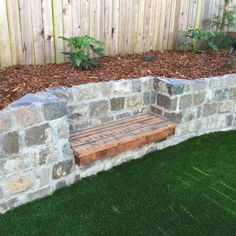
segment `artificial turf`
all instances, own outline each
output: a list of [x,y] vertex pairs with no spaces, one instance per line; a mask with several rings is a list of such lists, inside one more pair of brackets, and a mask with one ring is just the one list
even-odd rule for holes
[[190,140],[173,147],[147,155],[145,158],[124,164],[111,170],[83,180],[70,187],[60,190],[52,196],[27,204],[0,216],[0,235],[58,235],[107,235],[111,236],[116,235],[126,236],[135,235],[236,235],[236,131],[230,131],[201,136]]

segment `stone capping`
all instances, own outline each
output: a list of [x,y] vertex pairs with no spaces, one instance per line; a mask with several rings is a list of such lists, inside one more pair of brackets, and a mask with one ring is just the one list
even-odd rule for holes
[[[0,111],[0,214],[12,208],[41,197],[49,195],[58,189],[71,184],[80,179],[104,170],[109,169],[126,161],[139,158],[150,152],[174,145],[196,136],[211,132],[236,129],[236,73],[223,76],[190,80],[153,77],[144,77],[140,78],[87,84],[70,87],[64,87],[50,88],[35,94],[27,94],[4,109]],[[144,112],[152,112],[177,123],[176,134],[163,142],[149,144],[144,146],[95,163],[85,167],[76,166],[69,142],[69,133],[93,127],[114,120],[118,120]]]

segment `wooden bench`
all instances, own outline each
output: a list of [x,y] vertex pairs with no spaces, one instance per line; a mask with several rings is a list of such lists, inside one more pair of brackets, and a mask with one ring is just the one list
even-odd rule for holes
[[71,134],[70,137],[70,144],[74,152],[76,163],[83,166],[87,165],[98,160],[113,156],[117,154],[152,142],[156,142],[164,140],[175,133],[175,124],[158,116],[151,114],[143,114],[131,117],[118,121],[108,123],[95,128],[88,129],[84,131]]

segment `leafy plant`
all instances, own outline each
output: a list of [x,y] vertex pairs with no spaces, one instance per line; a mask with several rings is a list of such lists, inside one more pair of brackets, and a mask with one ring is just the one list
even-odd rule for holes
[[223,12],[221,16],[217,15],[213,16],[214,17],[208,19],[204,22],[207,26],[215,28],[216,30],[215,44],[220,48],[227,48],[232,44],[233,40],[231,36],[226,33],[226,31],[228,31],[235,26],[236,18],[236,5],[233,5],[233,0],[224,0],[224,4],[220,6],[219,7],[219,12]]
[[143,61],[148,62],[149,61],[153,61],[154,57],[153,59],[153,56],[149,55],[143,55]]
[[203,49],[206,47],[211,49],[215,51],[219,50],[218,49],[217,45],[214,42],[216,35],[214,32],[210,31],[204,31],[200,29],[190,29],[186,31],[181,32],[184,37],[186,37],[186,41],[183,42],[185,46],[186,46],[195,54],[200,54],[205,52]]
[[227,58],[225,61],[224,68],[227,69],[234,69],[235,67],[235,63],[232,58]]
[[98,65],[98,61],[94,58],[91,57],[92,52],[93,53],[99,57],[103,56],[104,55],[104,51],[103,47],[104,43],[91,36],[86,35],[84,36],[77,36],[68,38],[64,37],[59,37],[63,40],[66,41],[68,46],[70,49],[70,51],[64,52],[62,53],[68,56],[69,60],[71,60],[75,66],[84,69],[88,69]]

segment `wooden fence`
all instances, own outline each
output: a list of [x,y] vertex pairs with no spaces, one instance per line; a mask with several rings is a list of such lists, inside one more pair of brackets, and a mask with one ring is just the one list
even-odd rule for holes
[[63,62],[65,59],[61,52],[65,50],[65,43],[57,37],[62,36],[67,36],[88,34],[96,37],[101,40],[105,41],[105,51],[107,55],[130,53],[138,53],[150,50],[161,50],[174,49],[179,35],[179,31],[195,27],[200,27],[204,18],[220,13],[217,6],[223,3],[223,0],[0,0],[0,65],[4,66],[16,64],[31,63],[41,64],[54,62],[59,63]]

